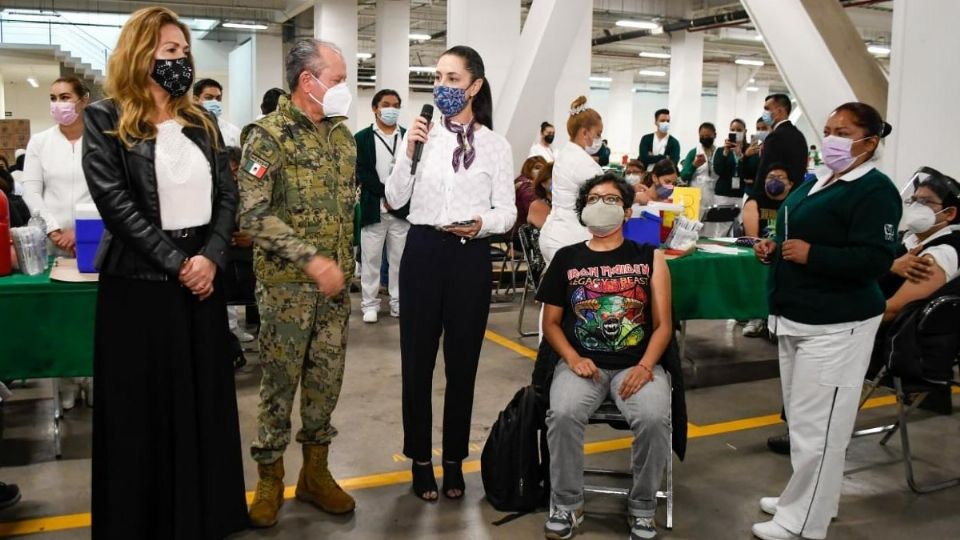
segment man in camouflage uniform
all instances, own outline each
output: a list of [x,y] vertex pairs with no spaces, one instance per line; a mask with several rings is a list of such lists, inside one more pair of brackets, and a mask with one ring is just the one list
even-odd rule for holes
[[346,78],[346,65],[336,46],[315,40],[297,42],[287,57],[286,74],[292,95],[280,98],[278,110],[246,127],[242,133],[243,153],[239,180],[241,195],[240,226],[254,238],[258,301],[262,321],[259,339],[262,371],[257,439],[250,450],[258,466],[259,481],[249,516],[254,527],[274,526],[283,498],[283,453],[290,439],[290,417],[297,385],[302,389],[300,407],[302,426],[295,439],[302,444],[304,459],[295,496],[333,514],[353,512],[355,501],[339,487],[326,466],[329,445],[337,430],[329,422],[341,390],[350,303],[344,287],[355,267],[351,246],[353,228],[355,141],[344,121],[349,101],[340,88],[338,98],[325,99],[328,91]]

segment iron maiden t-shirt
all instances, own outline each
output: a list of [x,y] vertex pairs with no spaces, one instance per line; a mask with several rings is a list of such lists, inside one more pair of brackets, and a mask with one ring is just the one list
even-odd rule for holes
[[605,369],[623,369],[635,366],[644,355],[653,326],[651,302],[651,283],[653,268],[654,247],[626,240],[618,249],[606,252],[593,251],[584,242],[565,247],[558,251],[544,276],[536,300],[563,308],[562,329],[567,339],[580,356],[591,359],[599,367]]

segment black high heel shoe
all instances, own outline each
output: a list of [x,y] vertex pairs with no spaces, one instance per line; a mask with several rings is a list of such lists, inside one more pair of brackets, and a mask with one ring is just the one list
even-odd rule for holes
[[424,501],[431,502],[436,502],[439,497],[430,498],[426,495],[431,492],[437,493],[438,489],[434,473],[434,468],[432,463],[421,464],[414,461],[411,468],[412,476],[412,488],[415,494]]
[[[443,485],[442,490],[445,496],[449,499],[460,499],[464,496],[465,490],[465,482],[462,471],[462,462],[458,461],[454,462],[448,461],[442,461],[443,473]],[[457,490],[461,493],[456,496],[451,496],[449,492],[453,490]]]

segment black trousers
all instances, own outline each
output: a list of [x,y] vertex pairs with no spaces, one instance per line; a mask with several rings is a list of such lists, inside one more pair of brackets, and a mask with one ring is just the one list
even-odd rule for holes
[[423,226],[413,226],[409,231],[401,263],[399,282],[402,305],[400,321],[402,369],[402,401],[404,436],[404,455],[418,461],[429,461],[432,454],[432,381],[441,335],[443,339],[444,369],[446,381],[443,415],[443,460],[460,461],[467,457],[476,374],[490,306],[492,275],[489,241],[485,238],[463,242],[454,235]]

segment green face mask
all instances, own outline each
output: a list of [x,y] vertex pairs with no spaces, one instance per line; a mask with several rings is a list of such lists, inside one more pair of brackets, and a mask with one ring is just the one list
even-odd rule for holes
[[622,205],[618,204],[606,204],[601,199],[591,204],[588,204],[583,210],[581,214],[581,220],[586,225],[588,230],[592,235],[603,238],[612,234],[623,225],[625,211]]

